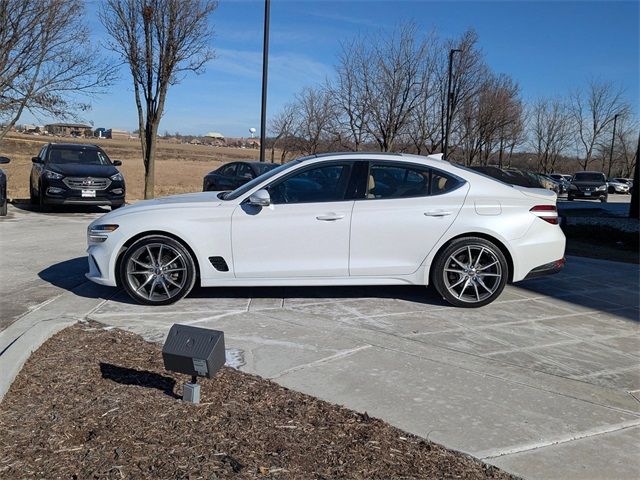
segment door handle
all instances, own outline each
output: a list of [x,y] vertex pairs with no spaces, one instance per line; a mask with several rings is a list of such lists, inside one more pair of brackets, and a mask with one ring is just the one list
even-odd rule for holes
[[322,221],[334,221],[339,220],[345,217],[345,215],[344,214],[340,214],[330,213],[331,214],[327,214],[316,216],[316,219]]
[[426,216],[433,217],[442,217],[447,216],[452,214],[452,212],[450,211],[437,210],[433,210],[431,211],[424,212],[425,217]]

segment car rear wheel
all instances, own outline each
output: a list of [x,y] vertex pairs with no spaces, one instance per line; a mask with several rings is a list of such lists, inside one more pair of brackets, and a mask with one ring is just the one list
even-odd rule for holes
[[454,306],[469,308],[484,306],[495,300],[503,290],[509,276],[508,264],[504,255],[496,245],[486,239],[475,237],[467,237],[454,240],[435,260],[432,277],[433,284],[442,297]]
[[166,305],[176,302],[188,294],[194,286],[196,278],[196,270],[194,260],[188,250],[179,242],[172,238],[159,235],[154,235],[140,239],[127,249],[121,262],[120,273],[121,282],[129,295],[137,302],[150,305]]

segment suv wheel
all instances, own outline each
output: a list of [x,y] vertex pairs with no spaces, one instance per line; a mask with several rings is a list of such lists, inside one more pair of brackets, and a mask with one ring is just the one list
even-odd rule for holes
[[490,241],[476,237],[467,237],[454,240],[435,260],[432,272],[432,281],[437,291],[451,304],[458,307],[474,308],[489,304],[499,296],[506,284],[509,274],[507,261],[500,249]]
[[196,269],[194,260],[188,250],[179,242],[172,238],[160,235],[151,235],[137,241],[127,249],[120,265],[120,277],[122,284],[129,295],[139,303],[151,305],[166,305],[176,302],[188,294],[194,286],[196,278]]
[[0,202],[0,216],[6,216],[8,211],[8,202],[6,198],[4,198],[2,202],[1,204]]

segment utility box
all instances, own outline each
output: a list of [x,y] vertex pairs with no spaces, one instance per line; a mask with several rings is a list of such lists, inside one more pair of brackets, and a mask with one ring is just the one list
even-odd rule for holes
[[163,347],[162,352],[165,369],[194,377],[198,376],[210,378],[225,364],[225,355],[224,332],[215,330],[185,325],[174,324],[171,328]]

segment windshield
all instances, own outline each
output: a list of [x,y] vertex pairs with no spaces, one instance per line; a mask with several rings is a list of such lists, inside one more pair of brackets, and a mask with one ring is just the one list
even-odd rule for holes
[[604,174],[600,173],[579,172],[574,175],[574,181],[585,182],[600,182],[604,183],[605,179]]
[[95,165],[111,165],[109,158],[101,151],[93,149],[81,149],[75,148],[71,149],[57,148],[49,150],[48,161],[51,164],[72,164]]
[[279,166],[257,177],[233,191],[219,196],[223,200],[233,200],[243,195],[264,181],[275,176],[281,172],[290,168],[300,163],[302,160],[295,160]]

